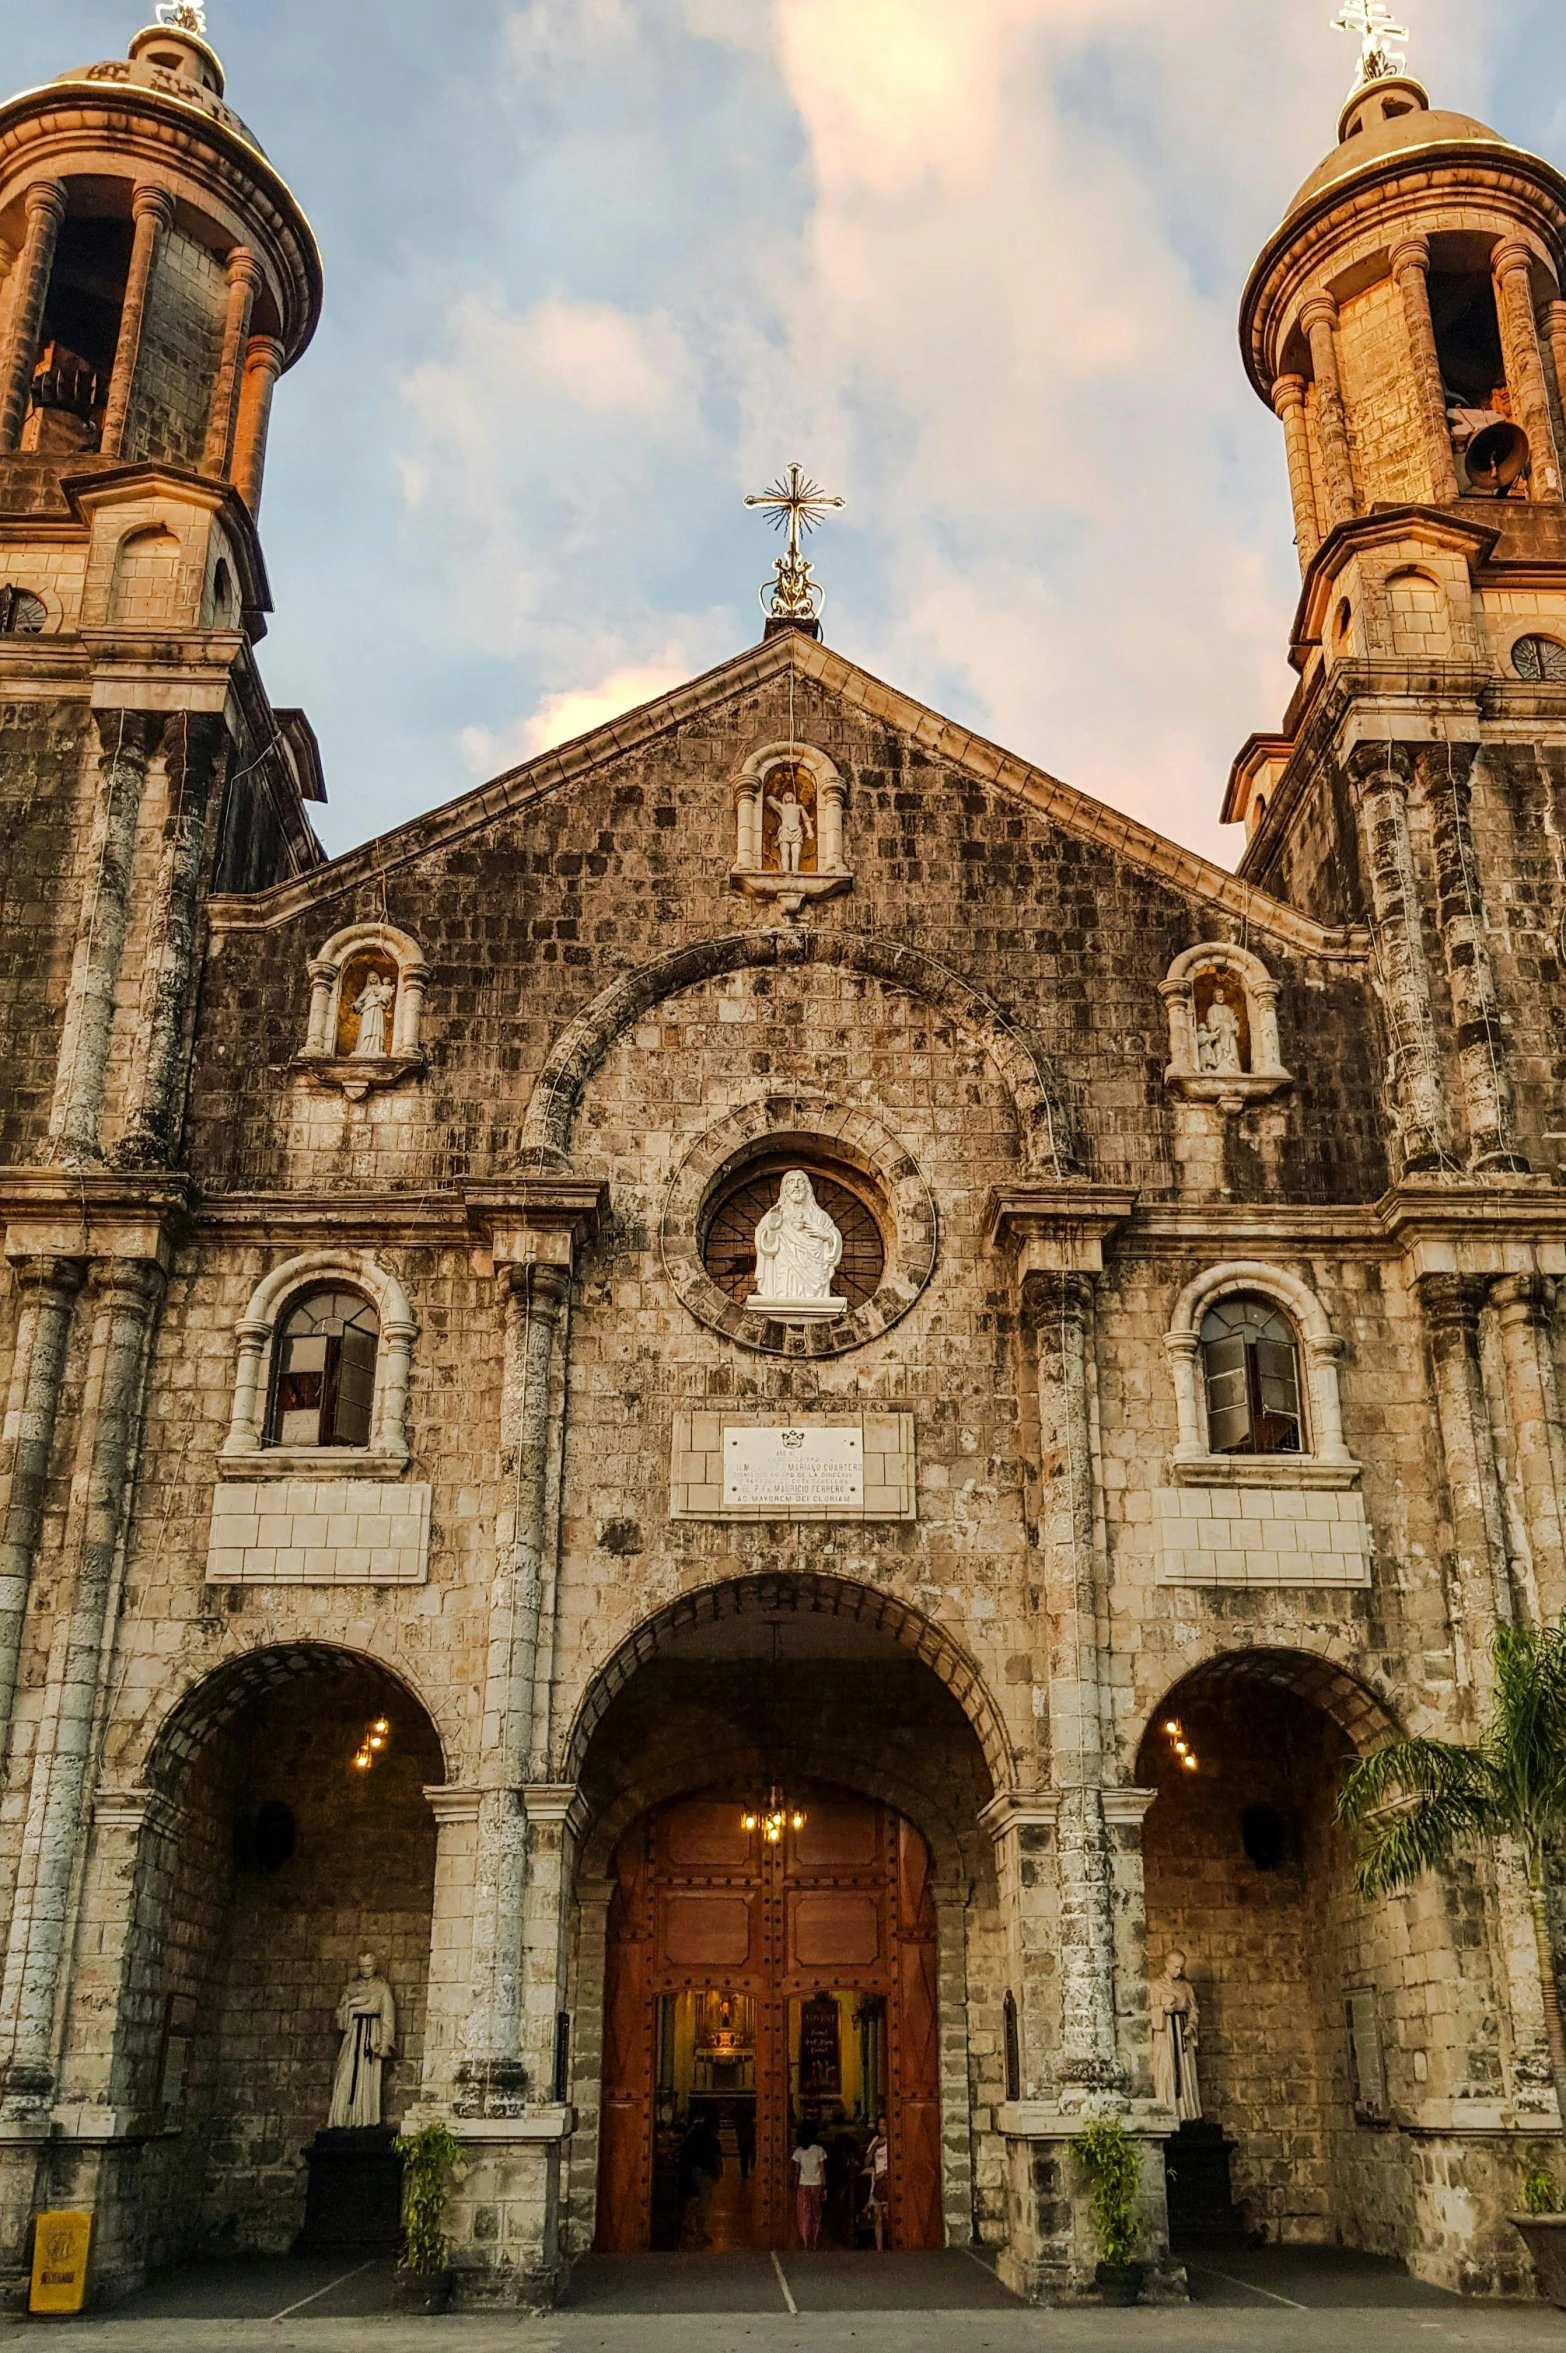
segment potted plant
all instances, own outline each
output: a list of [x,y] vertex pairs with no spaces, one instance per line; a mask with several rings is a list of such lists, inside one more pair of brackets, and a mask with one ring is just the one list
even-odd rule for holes
[[1522,2185],[1522,2211],[1510,2216],[1524,2240],[1546,2293],[1555,2306],[1566,2308],[1566,2218],[1552,2175],[1541,2169],[1528,2174]]
[[394,2146],[404,2162],[402,2190],[403,2250],[394,2280],[393,2303],[396,2310],[438,2314],[450,2310],[454,2275],[448,2264],[449,2245],[444,2226],[451,2179],[461,2166],[462,2146],[445,2125],[433,2124],[397,2138]]
[[1098,2294],[1105,2302],[1126,2307],[1139,2302],[1146,2267],[1132,2258],[1138,2235],[1136,2206],[1139,2177],[1139,2157],[1136,2145],[1119,2119],[1101,2119],[1087,2126],[1073,2141],[1073,2148],[1094,2182],[1092,2209],[1100,2256],[1095,2275]]

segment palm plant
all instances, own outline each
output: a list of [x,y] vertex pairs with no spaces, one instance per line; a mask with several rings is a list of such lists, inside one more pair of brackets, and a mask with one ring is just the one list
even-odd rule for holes
[[1495,1682],[1491,1719],[1476,1743],[1460,1744],[1422,1738],[1394,1741],[1356,1763],[1347,1774],[1338,1802],[1339,1820],[1364,1834],[1356,1878],[1362,1894],[1372,1898],[1403,1890],[1428,1871],[1444,1868],[1460,1850],[1483,1840],[1514,1839],[1524,1862],[1532,1909],[1549,2051],[1562,2118],[1566,2121],[1566,2040],[1555,1976],[1546,1879],[1546,1850],[1566,1825],[1566,1621],[1541,1629],[1502,1624],[1492,1640]]

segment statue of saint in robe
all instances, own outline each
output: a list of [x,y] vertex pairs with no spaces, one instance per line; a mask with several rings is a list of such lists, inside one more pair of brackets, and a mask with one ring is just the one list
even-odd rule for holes
[[359,1955],[359,1975],[346,1988],[337,2008],[335,2022],[343,2037],[334,2075],[328,2130],[377,2127],[382,2121],[382,2073],[385,2062],[393,2056],[396,2027],[395,2001],[389,1985],[379,1976],[375,1956],[367,1952]]
[[1222,988],[1215,991],[1206,1021],[1197,1028],[1198,1065],[1202,1072],[1227,1075],[1241,1073],[1243,1067],[1238,1018]]
[[1167,1956],[1164,1976],[1150,1986],[1149,2001],[1155,2095],[1160,2104],[1174,2110],[1178,2123],[1200,2120],[1203,2114],[1198,2071],[1200,2012],[1194,1990],[1185,1975],[1186,1957],[1176,1950]]
[[387,1036],[388,1014],[396,995],[395,985],[383,976],[372,972],[364,989],[352,1007],[361,1024],[353,1050],[353,1058],[384,1057],[388,1051]]
[[745,1301],[746,1309],[784,1319],[845,1313],[850,1302],[832,1293],[831,1284],[843,1250],[842,1236],[831,1216],[818,1204],[807,1172],[795,1169],[784,1175],[778,1202],[756,1227],[756,1291]]

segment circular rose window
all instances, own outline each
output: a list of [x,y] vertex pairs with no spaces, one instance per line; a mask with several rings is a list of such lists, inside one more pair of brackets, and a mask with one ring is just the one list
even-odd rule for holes
[[[660,1231],[661,1253],[678,1295],[693,1314],[746,1349],[787,1356],[832,1356],[874,1339],[907,1312],[932,1275],[937,1239],[935,1206],[916,1161],[868,1112],[831,1107],[819,1098],[772,1096],[725,1116],[694,1146],[672,1180]],[[809,1181],[809,1218],[825,1217],[842,1240],[826,1289],[841,1308],[827,1308],[813,1281],[768,1292],[780,1301],[776,1313],[749,1304],[759,1291],[757,1230],[778,1211],[787,1175],[799,1169]],[[822,1225],[808,1226],[809,1245],[823,1246]],[[785,1301],[791,1296],[802,1302],[792,1317]]]
[[778,1203],[784,1176],[794,1167],[804,1167],[817,1202],[835,1224],[842,1238],[842,1255],[832,1279],[832,1289],[857,1310],[873,1297],[881,1285],[886,1256],[874,1189],[863,1174],[829,1160],[803,1143],[797,1153],[784,1145],[745,1164],[725,1185],[719,1187],[708,1210],[701,1255],[708,1276],[732,1299],[743,1304],[757,1287],[756,1233],[763,1220]]

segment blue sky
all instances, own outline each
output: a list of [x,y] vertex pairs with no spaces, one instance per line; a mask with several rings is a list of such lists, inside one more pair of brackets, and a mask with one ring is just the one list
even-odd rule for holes
[[[739,502],[796,456],[850,503],[811,548],[829,595],[825,634],[845,654],[1083,788],[1230,862],[1238,846],[1215,820],[1229,759],[1250,729],[1276,725],[1290,686],[1284,642],[1297,587],[1280,433],[1242,379],[1234,324],[1245,271],[1297,185],[1329,146],[1354,59],[1326,0],[417,0],[210,0],[230,91],[315,223],[326,261],[326,314],[315,344],[279,389],[262,528],[278,611],[260,657],[275,700],[306,705],[322,739],[332,803],[319,822],[339,850],[752,643],[772,538]],[[1556,0],[1409,0],[1411,65],[1445,103],[1566,164],[1566,13]],[[12,88],[123,50],[141,15],[127,0],[8,0],[2,74]]]

